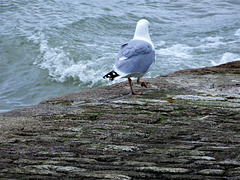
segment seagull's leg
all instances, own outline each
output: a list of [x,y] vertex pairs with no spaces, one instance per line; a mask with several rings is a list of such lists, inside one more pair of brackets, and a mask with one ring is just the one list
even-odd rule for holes
[[129,86],[130,84],[131,93],[134,95],[139,95],[143,93],[141,92],[134,92],[132,86],[131,80],[132,79],[128,78]]
[[140,78],[138,78],[137,81],[137,83],[141,84],[141,88],[142,87],[148,88],[145,82],[140,82]]

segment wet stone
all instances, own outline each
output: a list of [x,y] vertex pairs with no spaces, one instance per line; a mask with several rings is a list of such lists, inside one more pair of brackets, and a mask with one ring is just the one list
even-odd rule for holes
[[203,160],[212,161],[216,159],[214,157],[206,156],[191,156],[188,158],[195,160]]
[[200,171],[197,173],[204,175],[213,175],[211,176],[219,175],[223,175],[225,171],[220,169],[204,169]]
[[228,175],[235,176],[239,176],[240,178],[240,167],[235,168],[231,169],[228,173],[230,174]]
[[131,151],[129,152],[134,151],[138,150],[138,147],[132,146],[125,146],[113,145],[109,145],[105,148],[103,149],[107,151],[108,150],[123,151]]
[[138,171],[149,172],[164,173],[174,173],[172,174],[177,173],[178,175],[178,173],[182,174],[180,173],[185,173],[189,172],[189,170],[184,168],[178,168],[158,167],[152,166],[154,167],[140,167],[137,169]]
[[236,166],[240,166],[240,161],[232,160],[226,160],[224,161],[220,161],[219,164],[222,165],[227,165]]

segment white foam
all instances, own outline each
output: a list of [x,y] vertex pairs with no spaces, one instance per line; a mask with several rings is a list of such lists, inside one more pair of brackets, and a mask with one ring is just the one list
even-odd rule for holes
[[211,61],[211,64],[214,66],[222,64],[229,62],[240,60],[240,56],[236,54],[228,52],[227,52],[225,53],[224,53],[219,61],[214,60],[216,61]]
[[235,32],[234,36],[236,36],[240,37],[240,29],[239,29]]
[[208,42],[212,43],[219,42],[224,38],[222,37],[217,37],[219,36],[214,37],[211,36],[204,38],[199,41],[204,42]]
[[227,44],[223,42],[222,43],[223,37],[215,37],[209,36],[211,37],[207,37],[200,40],[201,43],[204,43],[195,48],[199,49],[204,52],[207,51],[209,51],[209,49],[214,49],[219,48],[219,46]]
[[159,42],[155,42],[155,46],[156,48],[159,47],[164,46],[166,43],[166,41],[157,41]]
[[[74,62],[74,61],[67,52],[63,50],[63,47],[51,47],[48,42],[43,33],[37,33],[28,38],[36,44],[40,44],[39,45],[40,54],[38,58],[38,59],[33,63],[39,67],[39,68],[48,70],[49,72],[50,79],[57,81],[62,83],[66,81],[70,78],[74,79],[74,81],[80,83],[78,82],[83,83],[89,87],[91,87],[97,82],[102,80],[102,73],[101,68],[96,67],[96,64],[103,67],[103,65],[104,61],[101,61],[101,58],[97,59],[94,59],[95,63],[91,60],[84,60],[76,62]],[[100,63],[96,63],[97,60]]]
[[173,56],[179,58],[185,59],[189,59],[192,58],[192,55],[190,54],[192,49],[193,48],[189,46],[184,44],[176,44],[172,46],[167,48],[164,48],[157,50],[157,53],[160,55],[169,56]]

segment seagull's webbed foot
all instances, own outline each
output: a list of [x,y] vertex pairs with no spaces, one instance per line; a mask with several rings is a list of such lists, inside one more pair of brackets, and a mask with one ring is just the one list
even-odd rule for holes
[[145,82],[141,82],[141,87],[143,87],[148,88],[147,84]]
[[143,93],[141,92],[136,92],[132,91],[132,94],[135,95],[141,95]]
[[144,82],[140,82],[140,78],[138,78],[137,81],[137,83],[141,84],[141,88],[142,87],[148,88],[147,84]]
[[137,92],[133,91],[131,80],[129,77],[128,80],[131,92],[133,95],[141,95],[143,93],[141,92]]

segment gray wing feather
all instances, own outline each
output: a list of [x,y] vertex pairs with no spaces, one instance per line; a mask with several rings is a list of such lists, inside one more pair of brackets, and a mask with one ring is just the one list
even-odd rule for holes
[[122,45],[115,62],[115,69],[123,73],[128,75],[129,74],[146,73],[155,60],[155,52],[151,44],[145,41],[141,40],[131,40],[131,41],[127,43]]

